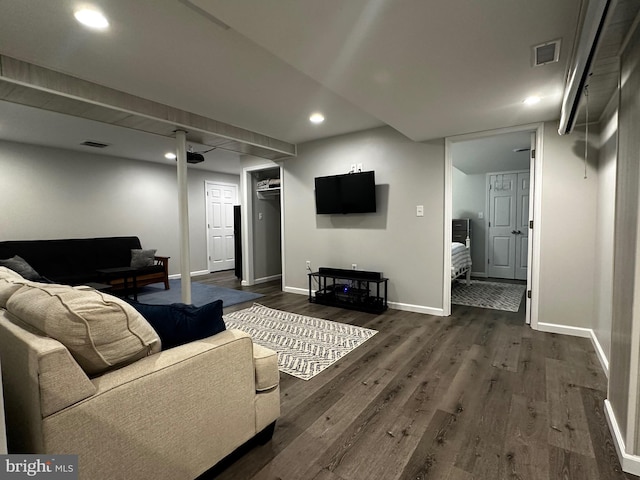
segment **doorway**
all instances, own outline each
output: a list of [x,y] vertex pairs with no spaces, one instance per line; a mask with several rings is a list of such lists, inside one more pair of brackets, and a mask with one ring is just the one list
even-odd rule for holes
[[206,190],[207,238],[208,269],[211,273],[235,268],[234,229],[234,207],[237,203],[237,185],[231,184],[217,183],[206,181],[205,186]]
[[[509,229],[512,247],[506,250],[514,269],[513,278],[517,278],[514,267],[519,264],[518,277],[526,276],[525,317],[527,322],[537,326],[538,305],[535,293],[538,281],[539,259],[539,230],[529,228],[539,223],[540,207],[540,180],[539,175],[542,155],[535,153],[541,151],[543,124],[533,124],[480,133],[450,137],[445,140],[445,202],[443,296],[443,315],[451,315],[451,243],[452,239],[451,224],[453,218],[470,218],[472,235],[471,247],[473,259],[472,276],[482,278],[494,275],[488,267],[496,251],[489,251],[490,239],[489,235],[490,197],[488,192],[489,174],[524,173],[528,167],[530,173],[529,182],[524,182],[519,205],[518,200],[518,177],[511,178],[515,199],[508,211],[496,212],[510,218],[515,215],[515,220],[507,222],[516,227]],[[468,167],[460,164],[465,157],[470,165],[477,161],[480,146],[491,155],[491,148],[497,148],[508,134],[519,134],[521,146],[511,148],[523,152],[524,161],[520,165],[494,163],[492,167],[487,167],[483,170],[463,172]],[[468,206],[465,210],[453,209],[455,192],[453,186],[455,177],[466,177],[469,186],[461,194],[467,197]],[[518,209],[521,213],[519,222],[517,215]],[[519,179],[525,181],[524,176]]]
[[279,280],[284,283],[283,274],[283,229],[284,223],[282,207],[282,197],[284,193],[281,182],[282,176],[282,167],[275,163],[270,163],[244,167],[241,179],[242,200],[241,215],[241,222],[243,234],[242,241],[242,285],[247,286]]

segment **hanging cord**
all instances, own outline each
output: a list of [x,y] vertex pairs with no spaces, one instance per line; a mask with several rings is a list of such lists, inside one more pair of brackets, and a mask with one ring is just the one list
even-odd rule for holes
[[584,93],[586,100],[586,114],[585,137],[585,144],[584,165],[584,179],[587,179],[588,152],[589,142],[589,102],[588,85],[585,85],[584,89]]

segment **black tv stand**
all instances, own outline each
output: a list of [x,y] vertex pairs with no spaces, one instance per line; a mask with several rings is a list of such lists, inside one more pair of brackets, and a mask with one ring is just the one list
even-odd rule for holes
[[[309,302],[374,313],[381,313],[387,309],[387,293],[388,279],[382,277],[382,273],[321,267],[318,272],[308,273],[309,283]],[[317,283],[317,289],[314,296],[313,285],[314,279]],[[383,290],[381,293],[381,285]]]

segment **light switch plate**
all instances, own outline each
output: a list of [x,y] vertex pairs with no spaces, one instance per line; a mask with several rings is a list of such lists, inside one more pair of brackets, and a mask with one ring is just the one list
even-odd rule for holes
[[417,205],[416,208],[416,216],[419,217],[423,217],[424,215],[424,206],[422,205]]

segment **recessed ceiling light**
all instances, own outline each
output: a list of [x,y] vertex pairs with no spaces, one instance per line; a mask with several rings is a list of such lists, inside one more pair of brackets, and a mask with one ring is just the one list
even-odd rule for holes
[[541,97],[537,96],[529,96],[531,97],[527,97],[523,102],[524,104],[529,105],[533,105],[538,103],[541,101]]
[[166,157],[164,158],[171,160],[176,159],[176,154],[171,152],[167,152],[164,156]]
[[96,29],[105,29],[109,27],[109,23],[105,16],[100,12],[96,10],[86,9],[82,9],[75,12],[74,15],[77,20],[84,25]]
[[319,124],[325,121],[325,117],[320,113],[315,112],[317,113],[313,113],[309,118],[310,121],[315,124]]

